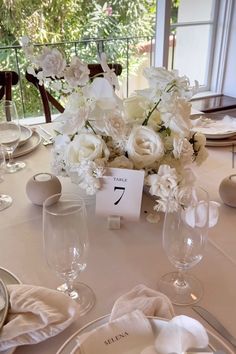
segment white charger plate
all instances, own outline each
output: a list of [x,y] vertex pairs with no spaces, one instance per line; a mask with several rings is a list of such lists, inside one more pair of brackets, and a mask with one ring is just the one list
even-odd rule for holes
[[21,146],[25,144],[31,137],[33,133],[31,129],[29,127],[22,125],[20,125],[21,131],[21,135],[20,140],[18,144],[18,146]]
[[[82,354],[79,348],[78,341],[78,337],[84,333],[88,332],[102,325],[106,324],[109,320],[110,315],[106,315],[99,318],[89,323],[80,329],[71,336],[62,346],[57,352],[56,354]],[[212,331],[207,330],[209,338],[209,351],[213,351],[220,350],[224,351],[225,354],[235,354],[231,348],[223,342],[220,338],[211,332]],[[148,317],[152,327],[154,335],[157,336],[161,329],[167,324],[167,320],[155,317]]]
[[[20,284],[21,282],[18,277],[11,272],[4,268],[0,267],[0,277],[6,285],[15,284]],[[5,351],[1,352],[3,354],[13,354],[16,348],[12,348]]]
[[40,145],[41,141],[41,136],[36,132],[38,131],[33,131],[31,137],[22,145],[17,147],[13,154],[14,158],[22,156],[27,154],[31,152],[37,148]]

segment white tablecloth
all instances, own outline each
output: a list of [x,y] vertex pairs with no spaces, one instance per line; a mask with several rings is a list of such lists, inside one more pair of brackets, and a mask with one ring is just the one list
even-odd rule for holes
[[[124,222],[120,230],[108,230],[105,218],[95,216],[93,204],[88,208],[89,222],[89,232],[91,247],[86,270],[80,276],[80,280],[89,285],[94,291],[96,295],[96,303],[93,309],[61,334],[38,345],[21,347],[17,348],[16,354],[55,354],[66,339],[78,329],[86,323],[110,312],[114,302],[120,295],[126,292],[136,285],[142,283],[157,290],[157,283],[160,276],[173,269],[162,248],[161,236],[162,222],[158,224],[151,224],[146,221],[146,212],[152,210],[153,201],[144,194],[140,222]],[[8,269],[17,275],[23,283],[33,284],[53,288],[59,285],[60,281],[48,267],[44,258],[42,246],[42,208],[31,204],[26,195],[25,186],[30,177],[39,172],[51,172],[50,165],[50,147],[41,146],[34,151],[20,158],[26,162],[26,168],[18,173],[5,175],[5,180],[1,185],[1,192],[10,194],[14,200],[13,205],[0,213],[0,266]],[[199,304],[207,308],[215,314],[236,337],[236,334],[236,209],[221,204],[219,223],[210,231],[208,244],[203,260],[190,271],[201,280],[204,286],[204,295]],[[218,188],[221,180],[229,174],[236,173],[232,166],[231,147],[224,148],[209,148],[209,158],[200,168],[196,169],[200,184],[209,191],[211,199],[222,203],[218,193]],[[190,307],[175,307],[176,314],[186,314],[197,318],[207,327],[206,323],[193,312]],[[66,178],[61,178],[63,191],[76,191],[77,187]]]

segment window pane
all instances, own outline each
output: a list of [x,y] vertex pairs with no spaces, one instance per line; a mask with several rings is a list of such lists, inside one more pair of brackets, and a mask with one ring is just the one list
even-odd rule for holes
[[213,12],[215,1],[216,0],[182,0],[176,1],[178,0],[172,0],[172,10],[171,14],[172,19],[172,23],[184,22],[207,21],[211,21],[213,17]]
[[203,25],[199,26],[178,27],[176,30],[176,37],[174,53],[173,67],[179,70],[180,74],[186,75],[190,78],[191,84],[195,79],[198,80],[200,85],[207,86],[208,72],[208,68],[211,39],[211,35],[212,25]]

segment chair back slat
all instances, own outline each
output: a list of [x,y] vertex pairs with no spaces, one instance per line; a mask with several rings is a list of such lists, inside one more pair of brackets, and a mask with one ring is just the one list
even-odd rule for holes
[[19,77],[17,73],[13,71],[0,71],[0,87],[1,85],[0,94],[0,99],[2,99],[5,94],[5,100],[11,100],[12,98],[12,85],[16,85],[18,83],[19,79]]
[[[4,98],[6,100],[12,100],[12,86],[17,84],[19,80],[19,77],[17,73],[13,71],[0,71],[0,100]],[[12,119],[8,113],[6,119],[9,121]]]

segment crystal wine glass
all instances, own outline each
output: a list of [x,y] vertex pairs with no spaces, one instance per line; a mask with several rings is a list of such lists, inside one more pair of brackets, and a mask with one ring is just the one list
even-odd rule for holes
[[183,194],[177,198],[170,192],[164,220],[163,231],[163,247],[170,262],[176,267],[178,271],[166,274],[159,280],[159,287],[161,291],[167,295],[174,304],[179,305],[189,305],[199,301],[203,294],[203,289],[199,280],[185,271],[199,263],[203,256],[204,250],[207,240],[207,236],[209,225],[209,199],[208,194],[205,190],[195,187],[193,188],[186,188]]
[[59,286],[60,290],[64,290],[64,292],[79,303],[80,307],[80,315],[87,313],[93,306],[95,302],[95,296],[92,290],[86,285],[77,281],[78,274],[85,269],[84,265],[86,261],[89,244],[88,241],[88,234],[86,212],[84,201],[80,197],[73,194],[57,194],[46,199],[43,205],[43,224],[44,250],[45,256],[48,264],[66,284],[66,286]]
[[[12,199],[9,195],[1,194],[0,195],[0,211],[5,209],[12,205]],[[3,175],[5,171],[5,165],[6,167],[5,160],[5,152],[1,146],[0,147],[0,183],[3,182]]]
[[21,161],[14,162],[13,158],[13,154],[19,142],[21,134],[21,130],[20,126],[17,112],[16,107],[13,101],[3,100],[0,104],[0,143],[4,148],[8,155],[8,161],[6,165],[6,173],[14,173],[24,168],[25,167],[25,163]]

